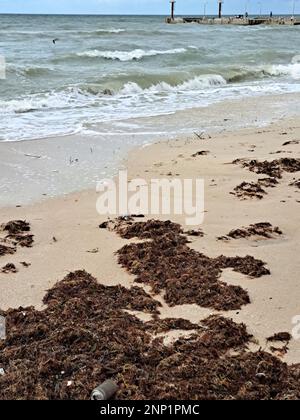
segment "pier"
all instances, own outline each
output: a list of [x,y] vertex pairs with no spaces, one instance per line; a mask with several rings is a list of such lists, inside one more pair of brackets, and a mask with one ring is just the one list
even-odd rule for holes
[[223,0],[218,0],[218,17],[209,17],[205,16],[205,12],[202,17],[175,17],[175,0],[170,0],[171,8],[171,12],[170,17],[166,17],[166,23],[171,24],[184,24],[188,23],[193,24],[216,25],[235,25],[246,26],[269,25],[284,25],[293,26],[300,25],[300,19],[296,19],[294,15],[295,9],[295,5],[294,8],[293,13],[290,17],[286,16],[273,16],[271,11],[270,16],[264,16],[250,17],[246,11],[244,15],[226,16],[222,15]]

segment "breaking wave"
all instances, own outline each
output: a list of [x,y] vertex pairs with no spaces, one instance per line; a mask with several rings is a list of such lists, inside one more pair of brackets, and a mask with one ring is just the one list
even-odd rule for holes
[[[50,110],[90,108],[94,106],[110,106],[111,101],[115,101],[114,106],[118,107],[128,97],[138,97],[138,101],[146,98],[156,103],[161,98],[177,101],[176,96],[184,95],[184,97],[193,99],[193,95],[202,92],[215,94],[213,89],[218,89],[234,83],[240,83],[251,80],[257,81],[261,77],[273,77],[288,76],[296,80],[300,80],[300,56],[295,56],[290,64],[278,64],[249,68],[224,69],[218,74],[206,74],[194,76],[187,80],[174,80],[174,75],[165,76],[165,74],[161,76],[162,81],[157,81],[158,75],[149,76],[146,85],[132,75],[132,80],[117,81],[107,85],[104,80],[98,84],[73,85],[57,90],[42,92],[12,100],[0,100],[0,114],[19,114]],[[186,48],[160,51],[156,50],[145,51],[141,50],[135,50],[129,53],[119,51],[112,54],[112,59],[126,60],[146,56],[158,54],[174,54],[186,51]],[[29,66],[24,68],[9,67],[9,71],[13,70],[28,77],[39,76],[45,72],[53,70],[48,68]]]
[[8,73],[16,74],[17,75],[27,77],[38,77],[45,76],[49,73],[55,71],[55,68],[37,66],[31,65],[33,66],[23,66],[23,67],[19,65],[7,64],[7,69]]
[[97,35],[106,34],[117,34],[126,32],[126,30],[124,29],[116,29],[112,28],[114,29],[105,29],[97,30],[93,33],[99,34]]
[[198,91],[210,87],[226,85],[226,80],[222,76],[218,75],[203,75],[184,82],[180,84],[173,86],[165,82],[161,82],[144,89],[136,83],[132,82],[127,83],[121,90],[119,94],[123,95],[127,95],[147,93],[157,94],[162,93],[168,93],[170,92],[177,93],[189,91]]
[[246,81],[255,80],[265,77],[270,77],[289,76],[293,79],[296,80],[300,79],[300,56],[295,56],[290,64],[277,64],[254,67],[244,68],[229,71],[226,78],[227,82],[232,83],[242,82]]
[[[20,114],[34,112],[42,110],[61,109],[71,107],[92,106],[102,100],[108,98],[104,88],[92,89],[85,87],[70,87],[64,90],[37,94],[33,95],[29,98],[23,98],[7,101],[0,101],[0,110],[3,114],[10,113],[15,113]],[[199,91],[211,87],[216,87],[226,85],[226,81],[221,75],[203,75],[173,86],[165,82],[161,82],[144,89],[136,83],[132,82],[126,83],[118,92],[112,92],[113,96],[116,100],[121,99],[125,96],[146,95],[154,95],[174,93],[189,92]]]
[[117,60],[125,62],[126,61],[139,60],[145,57],[151,57],[161,55],[180,54],[184,53],[188,50],[184,48],[175,48],[177,49],[163,50],[150,50],[146,51],[141,49],[137,49],[130,51],[106,51],[92,50],[79,53],[76,54],[80,57],[101,58],[112,60]]
[[[292,64],[284,65],[273,65],[266,71],[272,76],[290,75],[292,78],[296,80],[300,79],[300,56],[298,56],[298,61],[290,63]],[[296,58],[294,57],[293,61]]]

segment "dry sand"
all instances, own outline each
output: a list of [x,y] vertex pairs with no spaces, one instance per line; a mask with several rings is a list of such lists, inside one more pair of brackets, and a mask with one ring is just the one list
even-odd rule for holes
[[[202,227],[205,237],[193,239],[192,247],[212,257],[223,254],[227,256],[244,256],[248,254],[266,262],[272,274],[258,279],[251,279],[228,270],[223,270],[222,279],[231,284],[240,285],[249,291],[251,303],[240,310],[225,313],[236,321],[246,323],[250,331],[258,340],[261,347],[266,349],[266,338],[277,332],[292,330],[292,317],[300,315],[299,248],[300,236],[299,221],[300,190],[289,185],[294,177],[298,179],[298,174],[284,174],[277,188],[268,188],[266,198],[241,201],[229,193],[243,181],[256,181],[259,176],[230,162],[238,158],[266,159],[271,160],[283,157],[299,157],[299,144],[281,146],[285,141],[300,140],[300,119],[280,122],[263,129],[251,129],[215,135],[201,139],[196,136],[165,142],[160,142],[146,148],[133,151],[126,162],[130,177],[141,177],[145,179],[176,176],[180,178],[204,178],[206,187],[205,196],[205,218]],[[5,310],[10,307],[34,305],[40,309],[45,291],[71,271],[83,269],[95,276],[101,283],[108,285],[121,284],[127,286],[133,285],[134,277],[125,272],[117,263],[115,253],[126,242],[113,233],[98,228],[99,223],[106,219],[96,214],[96,191],[86,191],[24,207],[0,209],[0,222],[16,219],[25,219],[31,223],[35,241],[33,248],[18,249],[17,254],[0,258],[1,267],[8,263],[15,263],[19,272],[15,274],[0,274],[0,308]],[[266,240],[242,239],[225,242],[216,240],[218,236],[226,235],[230,230],[258,222],[268,222],[284,231],[280,238]],[[193,305],[178,306],[171,308],[164,304],[161,317],[183,317],[194,322],[216,312]],[[300,362],[300,341],[292,340],[285,360],[290,363]],[[209,150],[209,155],[192,157],[195,152]],[[176,222],[184,223],[184,217],[171,217]],[[32,264],[27,268],[21,265],[23,261]]]

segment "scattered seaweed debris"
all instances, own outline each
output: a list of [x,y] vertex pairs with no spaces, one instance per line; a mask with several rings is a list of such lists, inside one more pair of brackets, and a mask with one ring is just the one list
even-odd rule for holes
[[275,354],[279,357],[283,357],[287,353],[289,349],[288,345],[292,338],[291,334],[287,332],[281,332],[275,334],[267,339],[267,342],[279,342],[286,343],[281,347],[270,346],[270,351]]
[[144,242],[127,244],[118,251],[118,262],[131,273],[135,275],[135,282],[150,285],[154,293],[164,292],[164,300],[171,306],[186,304],[193,304],[218,310],[235,310],[250,302],[248,294],[242,287],[229,285],[219,280],[222,270],[229,267],[236,271],[252,277],[260,277],[271,273],[265,266],[265,263],[250,256],[229,258],[222,256],[215,258],[210,258],[188,247],[188,238],[184,235],[180,225],[169,221],[149,220],[145,222],[137,222],[127,219],[119,218],[110,224],[109,229],[113,230],[123,238],[130,239],[135,237],[139,239],[151,239]]
[[16,220],[14,221],[10,221],[1,225],[1,229],[5,236],[4,238],[0,239],[2,243],[0,246],[0,256],[6,253],[15,253],[18,246],[23,247],[32,247],[34,240],[34,235],[27,233],[30,232],[30,225],[28,222],[20,220]]
[[2,229],[5,231],[7,231],[9,235],[16,235],[21,234],[25,232],[29,232],[30,230],[30,225],[28,222],[20,220],[15,220],[17,221],[11,221],[2,225]]
[[300,179],[299,179],[297,180],[296,180],[289,184],[289,185],[297,188],[300,189]]
[[260,183],[250,182],[246,182],[244,181],[236,187],[234,188],[234,192],[230,192],[232,194],[239,198],[243,200],[251,199],[255,198],[261,200],[268,193],[261,187]]
[[293,141],[288,141],[284,143],[283,144],[282,146],[294,145],[298,145],[300,142],[299,140],[291,140]]
[[279,183],[277,179],[275,178],[268,177],[266,178],[260,178],[258,181],[259,185],[268,188],[272,188],[276,187]]
[[282,358],[283,357],[288,353],[289,348],[287,344],[286,344],[283,346],[278,348],[274,346],[271,346],[270,349],[271,352],[277,355],[277,356]]
[[[107,287],[100,284],[85,271],[70,274],[47,293],[44,299],[45,309],[39,311],[32,307],[13,309],[0,313],[6,317],[7,338],[0,341],[0,366],[6,374],[0,376],[0,400],[15,399],[88,400],[93,389],[110,378],[119,387],[113,398],[119,400],[188,400],[249,399],[253,400],[282,399],[297,400],[300,396],[300,366],[288,366],[276,357],[266,352],[249,352],[247,346],[252,338],[247,331],[246,326],[220,316],[212,316],[202,321],[200,325],[194,325],[183,320],[155,320],[145,323],[125,310],[136,309],[156,314],[159,304],[139,288],[126,289],[120,286]],[[163,344],[163,337],[155,337],[155,332],[185,327],[194,330],[189,337],[180,339],[168,345]]]
[[7,246],[2,244],[0,244],[0,256],[8,255],[11,254],[11,255],[15,253],[16,252],[16,248],[14,247]]
[[268,338],[267,337],[267,341],[272,342],[287,342],[291,341],[292,337],[290,333],[286,332],[279,332],[281,333],[277,333],[272,336]]
[[16,267],[13,263],[10,263],[6,264],[3,268],[2,266],[1,272],[6,274],[9,273],[17,273],[18,271]]
[[9,239],[13,245],[22,247],[26,247],[29,248],[33,246],[34,240],[34,235],[29,235],[31,234],[26,235],[18,234],[11,234],[6,236],[6,239]]
[[24,261],[20,262],[20,263],[23,267],[27,268],[31,266],[31,263],[28,263]]
[[211,151],[203,150],[201,151],[199,151],[193,154],[192,153],[192,157],[205,156],[209,154],[210,152]]
[[271,223],[267,222],[259,222],[261,223],[252,224],[248,227],[243,227],[239,229],[234,229],[229,232],[226,236],[220,237],[219,236],[218,240],[224,240],[237,239],[255,237],[260,237],[270,239],[282,234],[282,231],[277,227],[273,227]]
[[101,223],[99,226],[100,229],[107,229],[109,225],[109,221],[104,221],[106,222]]
[[192,229],[191,230],[185,231],[184,234],[188,236],[195,237],[202,237],[200,238],[204,237],[204,232],[200,229],[196,230]]
[[282,158],[277,160],[269,161],[264,161],[260,162],[256,160],[237,159],[232,162],[234,164],[238,164],[242,165],[242,167],[246,168],[250,171],[259,174],[264,174],[272,178],[276,178],[278,179],[282,178],[282,173],[285,172],[293,173],[299,171],[300,171],[300,159],[296,158]]

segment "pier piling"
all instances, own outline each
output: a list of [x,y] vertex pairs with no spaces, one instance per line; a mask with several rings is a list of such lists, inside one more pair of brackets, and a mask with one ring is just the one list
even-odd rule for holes
[[175,17],[175,5],[176,1],[174,0],[170,0],[171,6],[171,20],[174,21]]
[[223,1],[222,0],[218,0],[219,6],[219,14],[218,15],[220,20],[222,17],[222,7]]

